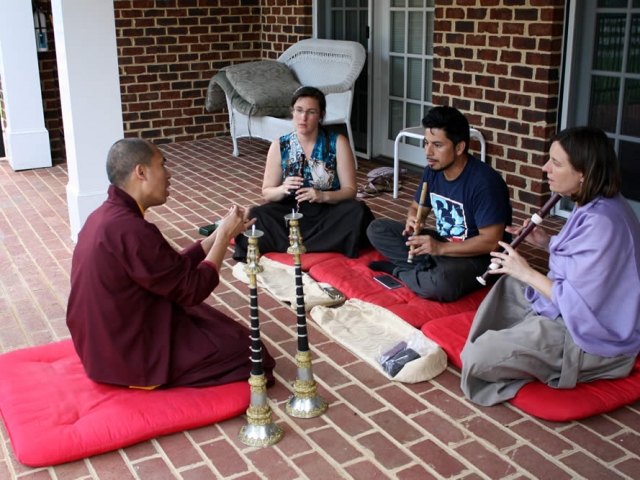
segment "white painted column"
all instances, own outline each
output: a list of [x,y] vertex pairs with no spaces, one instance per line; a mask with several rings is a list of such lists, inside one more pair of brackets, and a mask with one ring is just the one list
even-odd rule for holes
[[24,0],[1,0],[0,5],[0,73],[6,118],[3,118],[6,155],[12,168],[18,170],[47,167],[52,165],[48,130],[45,127],[32,8],[31,3]]
[[113,1],[99,0],[52,0],[52,9],[63,121],[69,179],[67,194],[72,239],[75,240],[86,219],[106,198],[108,183],[105,169],[107,153],[112,144],[124,136],[118,65],[114,11]]

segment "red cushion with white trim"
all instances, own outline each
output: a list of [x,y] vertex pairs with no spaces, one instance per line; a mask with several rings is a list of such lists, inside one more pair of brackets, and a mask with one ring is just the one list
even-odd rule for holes
[[[537,381],[525,385],[510,402],[524,412],[549,421],[566,421],[575,420],[598,414],[605,413],[640,400],[640,358],[639,356],[631,373],[625,379],[607,380],[599,380],[589,383],[579,383],[574,389],[555,389]],[[465,344],[475,313],[465,312],[429,322],[423,325],[422,330],[425,335],[439,344],[446,352],[450,362],[457,367],[461,368],[460,354]]]
[[24,464],[33,467],[53,465],[76,460],[123,447],[159,436],[214,423],[244,413],[249,405],[250,393],[247,381],[214,387],[198,388],[182,388],[148,391],[100,384],[88,379],[70,339],[56,343],[9,352],[0,356],[0,410],[17,459]]
[[490,289],[484,288],[463,297],[453,302],[446,303],[427,300],[419,297],[407,287],[388,289],[372,278],[380,273],[367,268],[370,261],[383,260],[383,256],[371,248],[364,252],[356,259],[349,259],[342,256],[324,261],[311,267],[309,273],[316,281],[329,283],[343,293],[347,299],[356,298],[386,308],[410,324],[418,328],[427,322],[441,317],[463,312],[476,310]]

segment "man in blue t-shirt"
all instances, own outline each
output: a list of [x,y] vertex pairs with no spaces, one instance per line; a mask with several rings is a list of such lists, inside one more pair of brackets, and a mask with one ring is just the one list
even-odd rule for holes
[[[507,185],[495,170],[468,154],[470,136],[468,120],[454,107],[433,107],[421,121],[425,131],[425,150],[427,165],[404,224],[391,219],[376,219],[368,226],[367,234],[373,246],[390,261],[371,262],[369,268],[396,276],[420,297],[444,302],[453,301],[481,287],[476,277],[483,274],[491,262],[489,252],[498,249],[498,240],[511,241],[504,227],[511,224],[512,212]],[[424,182],[428,187],[422,211],[423,222],[418,226],[417,212]],[[423,228],[424,221],[432,210],[435,215],[436,231]],[[414,261],[408,262],[411,247]]]

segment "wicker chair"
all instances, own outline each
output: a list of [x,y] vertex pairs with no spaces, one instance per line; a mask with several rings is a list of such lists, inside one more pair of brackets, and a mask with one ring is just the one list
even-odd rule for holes
[[[294,44],[279,57],[278,61],[286,64],[295,74],[301,85],[318,87],[326,95],[327,107],[323,125],[345,124],[348,132],[348,137],[357,167],[357,162],[350,120],[355,81],[363,68],[366,57],[366,52],[362,45],[356,42],[320,39],[307,39]],[[239,156],[237,139],[243,137],[256,137],[271,141],[292,131],[292,119],[266,116],[248,116],[236,110],[227,95],[230,129],[234,147],[233,156]]]

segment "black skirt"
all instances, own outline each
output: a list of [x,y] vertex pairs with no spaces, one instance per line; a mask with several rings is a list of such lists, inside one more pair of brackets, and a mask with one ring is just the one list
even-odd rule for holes
[[[299,212],[304,216],[299,220],[300,233],[307,252],[339,252],[350,258],[357,258],[360,250],[370,246],[366,233],[367,227],[375,217],[365,202],[356,199],[342,201],[336,204],[301,202]],[[260,237],[258,247],[261,254],[272,252],[285,252],[289,246],[289,230],[284,217],[297,209],[295,198],[288,197],[279,202],[271,202],[251,208],[249,218],[257,218],[255,228],[264,232],[264,236]],[[242,234],[235,238],[235,248],[233,259],[245,262],[247,253],[247,238]]]

